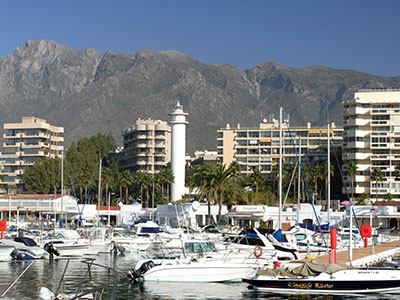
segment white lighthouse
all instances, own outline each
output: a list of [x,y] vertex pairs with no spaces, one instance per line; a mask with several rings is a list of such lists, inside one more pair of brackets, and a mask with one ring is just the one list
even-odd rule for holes
[[171,128],[171,167],[174,177],[174,181],[171,185],[171,200],[176,201],[181,200],[185,192],[185,162],[186,146],[185,148],[186,140],[186,125],[188,124],[187,117],[188,113],[184,113],[182,105],[178,101],[173,110],[169,115],[171,116],[170,122]]

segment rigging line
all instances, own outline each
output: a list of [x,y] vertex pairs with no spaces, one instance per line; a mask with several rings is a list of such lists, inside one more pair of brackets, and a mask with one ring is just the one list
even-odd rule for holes
[[284,111],[283,115],[285,123],[286,123],[290,138],[296,155],[296,159],[299,165],[299,166],[302,176],[309,198],[311,204],[313,209],[314,214],[316,218],[319,230],[319,231],[324,242],[325,246],[327,246],[327,243],[321,229],[321,225],[320,220],[316,212],[313,199],[308,186],[303,170],[300,163],[299,158],[292,134],[288,121],[286,117],[286,113]]
[[[90,184],[88,192],[86,194],[85,200],[82,207],[82,213],[87,202],[88,198],[90,194],[90,192],[94,182],[94,180],[97,174],[97,170],[99,169],[100,162],[99,164],[97,164],[94,174],[92,178],[91,184]],[[80,217],[81,219],[81,216]]]
[[[351,199],[349,194],[347,185],[345,181],[344,182],[344,177],[343,172],[338,159],[336,151],[333,151],[336,161],[337,165],[341,178],[342,183],[345,189],[347,197],[349,200]],[[351,205],[351,210],[354,216],[355,223],[357,228],[358,228],[360,234],[361,234],[360,225],[358,221],[353,207]],[[335,148],[333,143],[331,140],[331,144],[333,147],[334,150]]]
[[64,155],[64,159],[66,166],[69,178],[73,192],[76,202],[79,214],[81,214],[78,203],[78,200],[72,179],[71,173],[69,168],[67,160],[66,155]]

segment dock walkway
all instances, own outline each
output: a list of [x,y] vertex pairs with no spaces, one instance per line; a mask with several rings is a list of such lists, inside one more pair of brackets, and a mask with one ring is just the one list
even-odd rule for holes
[[[374,246],[374,253],[372,253],[372,246],[365,247],[361,248],[353,249],[352,258],[352,266],[364,266],[374,264],[387,259],[387,258],[395,256],[400,254],[400,240],[396,240],[388,243],[380,244]],[[346,251],[336,252],[336,260],[337,262],[349,264],[350,263],[349,256],[349,252],[347,249]],[[318,256],[312,259],[319,263],[329,263],[329,254]],[[304,259],[302,260],[296,261],[296,263],[300,263],[311,259]]]

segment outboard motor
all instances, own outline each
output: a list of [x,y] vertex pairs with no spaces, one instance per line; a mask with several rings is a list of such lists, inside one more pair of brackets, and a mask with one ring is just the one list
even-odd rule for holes
[[53,242],[49,242],[44,245],[44,250],[49,253],[52,258],[53,256],[54,255],[59,256],[60,254],[60,253],[57,249],[53,244]]
[[143,261],[145,260],[139,260],[134,269],[133,267],[127,274],[128,278],[136,282],[140,280],[140,278],[143,278],[143,274],[144,274],[150,269],[157,265],[151,260]]

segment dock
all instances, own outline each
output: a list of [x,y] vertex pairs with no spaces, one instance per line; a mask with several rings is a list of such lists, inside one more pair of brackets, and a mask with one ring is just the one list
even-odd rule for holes
[[[374,246],[374,253],[372,253],[372,246],[360,248],[353,249],[352,254],[352,260],[351,265],[358,267],[362,267],[374,265],[381,262],[385,261],[394,257],[400,255],[400,240],[396,240],[391,242],[379,244]],[[336,252],[336,262],[341,263],[350,264],[349,255],[349,251],[348,250],[344,251]],[[321,255],[314,258],[299,260],[294,263],[299,263],[311,260],[313,260],[319,263],[329,263],[329,254],[324,254],[326,255]]]

